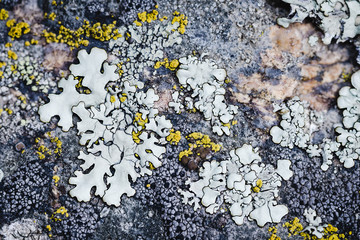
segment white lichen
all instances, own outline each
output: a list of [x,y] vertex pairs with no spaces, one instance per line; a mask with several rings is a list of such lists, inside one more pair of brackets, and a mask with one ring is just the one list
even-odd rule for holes
[[[106,64],[107,55],[105,51],[94,47],[88,55],[85,50],[79,50],[79,64],[70,66],[71,76],[60,81],[59,86],[64,90],[59,94],[53,94],[49,96],[50,102],[40,107],[39,114],[42,121],[49,121],[52,116],[58,115],[60,119],[58,125],[67,131],[73,124],[73,113],[81,119],[76,124],[78,133],[80,137],[79,144],[86,146],[86,151],[80,151],[78,158],[85,162],[80,166],[82,170],[75,171],[74,176],[69,179],[69,183],[76,186],[69,192],[71,196],[75,197],[80,201],[89,201],[91,197],[91,189],[95,186],[95,195],[100,196],[109,205],[120,206],[121,195],[133,196],[136,192],[131,186],[131,182],[135,182],[137,178],[146,174],[151,175],[153,169],[161,166],[161,156],[166,150],[164,146],[166,137],[172,127],[172,123],[163,116],[158,116],[158,111],[154,107],[154,102],[160,99],[152,88],[146,91],[138,89],[125,80],[118,80],[119,76],[114,73],[117,66]],[[81,85],[90,89],[90,94],[79,93],[76,89],[77,82],[74,77],[82,77]],[[108,85],[109,81],[119,81],[119,85]]]
[[309,209],[305,209],[304,214],[305,218],[309,225],[304,228],[303,232],[307,232],[310,234],[315,236],[319,239],[321,239],[325,230],[325,229],[328,225],[329,224],[321,225],[322,221],[321,217],[317,216],[317,215],[316,211],[310,208]]
[[[201,112],[206,120],[211,122],[213,132],[219,135],[230,135],[230,124],[237,112],[237,106],[226,104],[224,82],[226,78],[226,71],[217,67],[217,65],[212,61],[208,59],[204,59],[204,55],[199,59],[193,56],[188,56],[179,59],[180,65],[179,69],[176,74],[180,84],[183,89],[179,94],[176,90],[173,94],[173,102],[169,102],[169,106],[174,108],[177,113],[184,107],[188,110],[193,110],[195,109]],[[184,93],[192,95],[189,97],[184,97],[184,103],[180,103],[179,96],[184,96]]]
[[272,137],[273,142],[279,144],[284,147],[292,148],[295,146],[305,149],[309,146],[310,142],[310,138],[313,133],[318,130],[320,124],[321,124],[323,117],[320,113],[314,111],[310,111],[308,107],[310,105],[306,102],[301,100],[297,97],[293,98],[285,103],[279,104],[274,104],[274,112],[280,113],[282,119],[279,126],[275,126],[271,128],[270,133]]
[[350,168],[354,166],[354,160],[358,160],[360,155],[360,149],[359,151],[360,141],[360,124],[359,120],[360,112],[360,71],[356,71],[351,78],[351,83],[354,88],[350,88],[348,85],[340,89],[339,93],[339,97],[337,100],[337,104],[340,109],[343,109],[343,126],[340,126],[334,129],[339,134],[335,140],[343,147],[335,153],[339,158],[340,162],[342,162],[346,168]]
[[[73,126],[72,118],[73,114],[71,110],[75,106],[80,102],[84,102],[86,107],[97,106],[104,101],[107,92],[105,86],[111,81],[115,81],[118,77],[115,73],[116,67],[103,62],[107,59],[107,54],[105,50],[97,48],[93,48],[89,54],[84,50],[80,50],[78,54],[79,64],[73,64],[69,67],[71,74],[68,79],[62,78],[57,86],[63,90],[60,94],[50,94],[49,96],[50,102],[40,107],[39,112],[41,121],[48,122],[54,116],[59,116],[60,118],[58,126],[62,127],[62,130],[67,131]],[[82,94],[77,91],[75,86],[78,82],[74,77],[79,77],[83,78],[82,83],[83,86],[88,88],[92,92],[89,94]],[[103,67],[103,72],[100,71]]]
[[176,30],[179,26],[177,21],[173,24],[167,20],[161,21],[156,21],[149,24],[143,23],[140,27],[134,23],[129,26],[119,28],[119,33],[125,37],[110,41],[109,45],[112,55],[118,57],[112,62],[120,65],[121,76],[124,81],[128,81],[131,86],[136,86],[140,88],[144,88],[144,83],[140,78],[143,71],[146,67],[154,67],[155,63],[164,57],[164,48],[173,46],[175,44],[180,44],[182,41],[181,34]]
[[323,118],[322,114],[318,112],[309,109],[308,104],[296,97],[280,105],[274,105],[274,111],[279,112],[282,118],[279,126],[273,126],[270,130],[270,134],[274,143],[280,144],[282,146],[292,148],[296,146],[307,151],[309,157],[321,157],[323,160],[321,168],[324,171],[328,170],[333,161],[335,154],[341,163],[343,163],[345,168],[352,168],[355,164],[355,160],[358,160],[360,156],[360,103],[360,70],[352,75],[351,79],[351,83],[354,88],[347,86],[340,89],[337,104],[339,109],[343,109],[342,116],[343,116],[342,123],[334,124],[334,129],[337,134],[336,141],[326,138],[319,144],[312,144],[311,135],[318,130]]
[[48,235],[47,234],[42,232],[41,228],[34,219],[24,218],[26,219],[22,219],[12,222],[13,223],[7,225],[5,224],[0,231],[0,235],[4,237],[4,239],[10,240],[27,239],[35,239],[44,240],[49,239]]
[[316,0],[281,0],[284,2],[289,3],[291,7],[291,11],[289,15],[292,15],[291,19],[285,18],[280,18],[277,20],[278,24],[284,27],[288,27],[290,23],[301,22],[308,17],[315,18],[320,22],[319,27],[323,30],[324,34],[322,41],[326,44],[330,44],[333,39],[337,39],[338,42],[343,42],[354,37],[360,33],[359,15],[360,9],[360,2],[353,0],[336,0],[332,1]]
[[241,225],[246,217],[250,220],[255,220],[259,226],[263,226],[269,222],[280,222],[282,217],[288,213],[288,208],[284,205],[279,205],[275,202],[278,195],[278,188],[281,184],[282,179],[289,180],[293,173],[290,169],[291,162],[288,160],[278,160],[276,169],[271,165],[266,165],[261,162],[261,158],[251,145],[244,144],[242,147],[230,151],[230,158],[220,162],[214,160],[210,162],[205,162],[199,172],[199,181],[193,181],[189,179],[186,183],[190,189],[186,190],[179,189],[178,191],[183,197],[183,202],[193,206],[195,211],[200,208],[200,203],[205,207],[206,212],[212,214],[218,211],[223,203],[229,208],[232,217],[236,224]]
[[4,172],[0,169],[0,182],[1,182],[4,176]]
[[296,146],[306,151],[310,157],[321,157],[323,160],[321,167],[322,171],[326,171],[332,163],[334,154],[338,149],[340,144],[327,138],[324,138],[322,143],[318,144],[312,144],[312,137],[315,132],[318,131],[323,121],[324,116],[323,113],[311,110],[308,103],[299,99],[297,96],[283,104],[274,104],[274,111],[280,113],[282,119],[279,126],[273,126],[270,130],[270,134],[274,143],[280,144],[282,146],[292,148]]

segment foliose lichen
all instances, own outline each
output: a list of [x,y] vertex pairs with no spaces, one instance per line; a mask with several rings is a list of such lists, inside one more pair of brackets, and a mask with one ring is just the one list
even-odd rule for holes
[[301,22],[308,17],[315,18],[319,22],[318,26],[323,30],[324,34],[322,41],[326,44],[330,44],[333,39],[337,39],[338,42],[343,42],[353,38],[360,33],[360,29],[358,15],[360,11],[360,4],[358,1],[348,0],[322,1],[324,0],[307,0],[303,1],[293,0],[282,0],[282,1],[290,4],[291,8],[291,18],[278,18],[277,23],[284,27],[288,27],[290,23]]
[[261,164],[261,158],[251,145],[244,144],[242,147],[230,151],[230,158],[219,162],[214,160],[210,162],[204,162],[203,166],[200,168],[198,181],[193,181],[190,179],[185,183],[189,186],[189,190],[178,190],[183,197],[183,202],[193,206],[195,211],[200,208],[200,203],[206,208],[205,211],[212,214],[218,211],[223,204],[228,207],[235,223],[239,225],[243,224],[245,216],[250,220],[255,220],[259,226],[263,226],[269,222],[280,222],[282,217],[288,213],[288,209],[285,205],[277,204],[276,199],[278,196],[278,188],[281,184],[282,179],[289,180],[293,174],[290,168],[291,162],[288,160],[277,160],[277,169],[270,165]]
[[174,109],[178,114],[182,110],[195,111],[197,110],[201,112],[206,120],[211,122],[212,127],[212,131],[220,136],[224,134],[230,135],[230,130],[231,122],[238,111],[236,105],[229,105],[226,103],[225,96],[226,91],[224,87],[226,77],[226,73],[225,69],[218,68],[214,61],[203,58],[206,56],[201,56],[200,59],[192,55],[178,59],[180,64],[176,74],[181,88],[180,91],[176,90],[172,93],[173,101],[169,103],[169,106],[174,108]]

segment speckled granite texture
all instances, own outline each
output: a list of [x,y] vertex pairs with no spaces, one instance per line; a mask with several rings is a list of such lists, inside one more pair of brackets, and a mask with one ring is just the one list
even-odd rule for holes
[[[336,141],[335,127],[340,126],[346,113],[337,107],[340,88],[351,86],[351,75],[359,70],[360,36],[339,43],[323,44],[321,22],[312,15],[302,22],[291,23],[287,29],[277,24],[277,19],[287,17],[291,10],[289,1],[231,0],[154,1],[150,0],[0,0],[0,239],[207,239],[212,240],[349,239],[360,240],[360,156],[355,156],[355,166],[346,169],[336,155],[326,172],[321,169],[323,157],[311,156],[297,144],[291,149],[273,142],[270,129],[280,123],[285,112],[275,112],[273,103],[282,104],[296,96],[308,103],[307,108],[324,116],[320,124],[305,123],[311,131],[311,144],[320,144],[324,138]],[[240,148],[245,144],[251,145],[263,162],[244,164],[252,156],[244,154],[238,161],[239,171],[230,177],[231,167],[208,171],[205,166],[213,160],[220,164],[232,158],[229,151]],[[189,189],[189,182],[207,179],[208,192],[198,199],[199,209],[194,210],[194,205],[186,204],[181,192]],[[279,159],[290,160],[292,176],[287,180],[255,169],[268,166],[269,172],[286,171],[276,165]],[[278,212],[272,212],[272,204],[286,206],[288,211],[277,221]],[[240,210],[230,207],[230,196],[238,196]],[[240,184],[243,179],[247,181],[248,189],[237,186],[231,187],[230,181]],[[259,219],[270,217],[271,222],[259,228]],[[95,47],[103,50],[91,57],[87,56]],[[244,216],[243,224],[236,224],[234,216]],[[309,209],[316,210],[316,217],[305,216]],[[209,202],[217,207],[212,215],[208,210]],[[106,88],[94,89],[106,80]],[[262,208],[261,214],[250,214],[253,210]],[[64,122],[71,129],[62,132]],[[101,60],[101,53],[111,67]],[[319,1],[303,1],[313,5]]]

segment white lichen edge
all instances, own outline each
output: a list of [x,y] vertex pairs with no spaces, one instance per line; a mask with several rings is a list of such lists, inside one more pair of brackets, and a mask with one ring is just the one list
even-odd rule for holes
[[261,158],[251,145],[245,144],[241,147],[230,151],[230,158],[219,162],[214,160],[204,163],[199,172],[199,181],[193,181],[189,180],[185,183],[189,186],[189,190],[178,189],[178,191],[183,197],[183,203],[193,205],[195,211],[200,208],[200,203],[204,206],[206,212],[212,214],[218,211],[223,203],[228,207],[235,223],[239,225],[243,224],[245,216],[250,220],[255,220],[259,226],[263,227],[268,222],[278,223],[288,212],[288,208],[284,205],[277,205],[275,198],[278,198],[278,188],[281,184],[281,179],[288,180],[294,173],[290,170],[291,160],[278,160],[276,169],[271,165],[266,165],[261,162]]
[[292,19],[284,18],[278,18],[276,23],[286,28],[288,27],[290,23],[299,22],[303,22],[304,18],[310,17],[315,18],[320,21],[319,27],[323,30],[324,34],[322,41],[326,44],[330,44],[333,39],[337,39],[338,42],[343,42],[353,38],[360,33],[360,27],[358,18],[358,14],[360,11],[360,1],[344,0],[329,1],[309,0],[302,1],[294,0],[281,0],[284,2],[289,3],[291,7],[291,11],[289,15]]
[[[238,111],[236,106],[226,104],[225,95],[226,90],[223,86],[227,75],[225,69],[218,68],[214,61],[205,58],[205,54],[198,59],[197,57],[191,55],[179,59],[180,64],[176,75],[182,88],[182,92],[176,91],[171,95],[173,100],[168,104],[179,114],[184,107],[187,110],[197,110],[201,112],[206,120],[211,122],[213,132],[220,136],[224,134],[230,135],[230,123],[234,118]],[[180,100],[180,96],[184,95],[184,93],[191,94],[191,97],[185,97],[183,101]]]
[[323,236],[325,228],[329,225],[327,224],[321,225],[322,220],[321,217],[317,216],[317,215],[316,211],[311,208],[307,209],[305,209],[304,214],[306,221],[310,224],[304,228],[303,231],[303,232],[307,232],[315,236],[319,239],[321,239]]
[[323,160],[321,167],[322,171],[327,171],[332,163],[335,155],[339,158],[340,162],[343,163],[345,168],[352,168],[355,164],[355,160],[359,160],[360,152],[358,147],[360,144],[360,124],[359,120],[360,116],[360,70],[352,75],[351,82],[354,88],[347,86],[340,89],[339,96],[337,102],[339,109],[343,109],[343,123],[335,124],[334,129],[337,134],[336,141],[326,138],[319,144],[311,144],[312,141],[310,137],[314,132],[318,130],[323,118],[322,114],[318,112],[309,109],[308,103],[301,101],[297,96],[283,104],[278,105],[274,104],[274,111],[280,113],[282,118],[280,122],[279,126],[273,126],[270,130],[270,134],[273,142],[282,146],[292,148],[295,146],[305,150],[311,158],[320,156]]
[[[74,176],[70,177],[69,183],[76,186],[68,192],[79,201],[89,201],[91,197],[91,191],[95,187],[95,195],[100,196],[109,205],[120,206],[121,198],[125,193],[128,197],[135,195],[135,190],[131,186],[131,182],[135,182],[140,176],[153,174],[151,168],[157,168],[161,166],[161,156],[167,149],[163,146],[166,142],[165,138],[169,133],[172,126],[171,122],[163,116],[157,116],[158,112],[154,107],[154,102],[159,100],[159,96],[155,93],[154,89],[143,90],[137,89],[127,81],[120,81],[116,88],[109,87],[105,89],[109,82],[117,80],[119,76],[115,74],[116,66],[106,63],[107,54],[103,49],[92,48],[89,55],[85,50],[80,50],[78,54],[79,64],[72,64],[70,68],[71,76],[67,79],[63,78],[59,83],[59,87],[64,90],[59,94],[53,94],[49,96],[50,102],[40,107],[39,112],[41,120],[46,122],[56,115],[60,117],[58,124],[65,132],[73,125],[72,118],[74,113],[81,119],[76,124],[80,139],[79,144],[86,146],[86,153],[82,150],[77,158],[85,162],[81,165],[81,170],[75,171]],[[77,82],[74,77],[82,77],[82,85],[90,89],[90,94],[80,94],[76,89]]]
[[[71,74],[67,79],[63,78],[58,82],[58,87],[64,90],[59,94],[49,94],[49,103],[41,106],[40,107],[38,112],[40,116],[40,120],[44,122],[49,122],[53,116],[60,116],[58,126],[62,127],[62,131],[68,131],[73,126],[72,115],[73,117],[72,108],[80,102],[84,102],[86,107],[97,106],[104,101],[107,91],[104,89],[108,82],[115,81],[119,77],[115,74],[116,66],[104,62],[107,58],[107,54],[105,50],[94,47],[91,50],[89,54],[84,49],[79,51],[78,54],[79,64],[72,64],[69,69]],[[81,94],[77,91],[75,85],[79,82],[73,78],[76,77],[83,77],[82,85],[90,89],[91,94]],[[101,68],[103,68],[103,72],[101,72]]]
[[4,176],[4,172],[0,169],[0,182],[1,182]]

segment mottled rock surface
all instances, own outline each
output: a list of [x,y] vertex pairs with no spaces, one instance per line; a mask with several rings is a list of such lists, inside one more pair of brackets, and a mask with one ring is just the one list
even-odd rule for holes
[[[341,87],[350,86],[350,76],[359,69],[359,36],[346,42],[325,44],[321,40],[324,34],[317,26],[319,22],[309,19],[302,23],[292,23],[287,29],[277,25],[277,19],[289,14],[289,5],[276,1],[254,0],[235,1],[216,0],[176,1],[61,0],[1,0],[0,6],[0,43],[0,239],[152,239],[279,239],[305,239],[299,235],[288,237],[288,228],[282,225],[297,217],[304,227],[308,225],[303,213],[308,209],[314,209],[324,224],[330,224],[338,229],[337,238],[360,239],[360,160],[351,168],[345,168],[336,157],[327,171],[321,170],[322,158],[308,156],[306,151],[297,147],[290,149],[274,143],[269,132],[272,126],[278,125],[282,117],[274,111],[273,102],[280,104],[296,96],[309,103],[309,108],[324,114],[324,121],[312,137],[312,144],[318,144],[324,138],[336,139],[333,125],[341,123],[342,113],[337,107],[336,103]],[[276,167],[278,159],[290,159],[293,176],[272,190],[277,193],[276,202],[288,207],[288,214],[278,223],[267,223],[263,228],[247,217],[240,226],[234,222],[227,205],[222,204],[214,214],[207,213],[201,203],[198,210],[184,203],[179,189],[188,189],[187,179],[197,182],[202,164],[213,160],[220,163],[229,158],[230,150],[249,144],[256,150],[265,165]],[[57,85],[62,77],[68,78],[70,64],[79,64],[78,52],[85,48],[88,54],[93,47],[104,49],[108,55],[107,61],[116,66],[119,79],[107,85],[103,108],[99,105],[86,107],[87,115],[73,114],[73,128],[64,133],[58,125],[59,117],[53,117],[47,123],[40,121],[39,108],[50,101],[52,94],[61,94],[63,90]],[[93,125],[96,117],[97,126],[104,126],[115,136],[114,124],[123,131],[135,147],[147,141],[142,136],[152,136],[153,142],[144,145],[141,152],[132,152],[135,172],[122,178],[132,190],[117,200],[120,206],[102,199],[93,187],[86,193],[92,195],[88,202],[79,202],[68,193],[76,186],[69,183],[69,178],[75,178],[74,172],[80,170],[85,176],[98,167],[91,164],[81,169],[80,165],[84,163],[79,157],[79,151],[111,164],[96,181],[107,189],[116,182],[109,178],[124,169],[115,167],[127,157],[124,149],[128,141],[118,145],[113,156],[114,137],[102,134],[99,138],[91,137],[97,134]],[[180,83],[177,74],[179,62],[174,61],[192,55],[201,62],[209,59],[227,74],[217,89],[224,98],[221,104],[234,105],[238,111],[228,123],[219,121],[219,128],[229,128],[229,135],[213,133],[214,122],[205,120],[204,113],[197,105],[192,107],[190,99],[205,93]],[[207,139],[203,140],[201,149],[197,148],[195,139],[185,138],[193,133],[201,133],[208,136],[212,143],[222,147],[217,150],[207,150]],[[74,81],[73,96],[90,94],[84,79],[79,75]],[[193,156],[199,166],[190,167],[178,156],[191,150],[201,157]],[[176,111],[170,105],[177,90],[184,107],[182,111]],[[256,197],[262,186],[258,183],[251,188],[252,196]],[[165,126],[167,122],[156,119],[157,114],[172,123],[171,131]],[[69,105],[69,111],[75,112],[66,99],[53,105]],[[110,115],[120,109],[127,119]],[[90,142],[78,143],[84,135],[89,136]],[[152,100],[145,99],[153,89],[155,94]],[[268,231],[269,227],[277,227],[277,233]],[[82,130],[78,126],[88,116]],[[134,30],[139,23],[143,28],[137,32]],[[98,73],[102,74],[105,68],[103,64]],[[215,72],[207,83],[214,81]],[[136,85],[124,84],[125,80]],[[146,156],[153,161],[142,160]],[[159,112],[151,115],[154,108]]]

